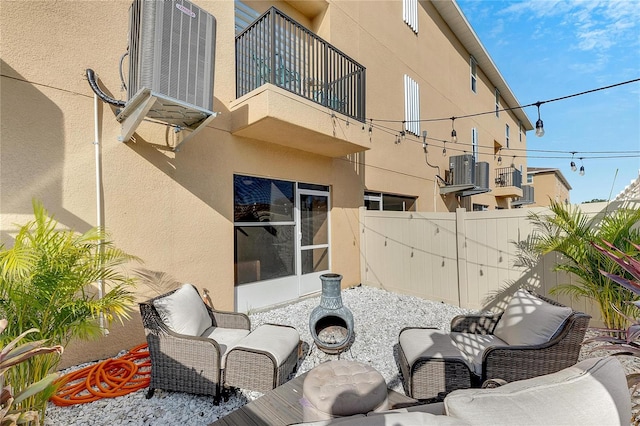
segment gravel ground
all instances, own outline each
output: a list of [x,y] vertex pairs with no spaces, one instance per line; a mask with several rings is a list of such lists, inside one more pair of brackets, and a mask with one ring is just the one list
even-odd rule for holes
[[[407,326],[429,326],[447,330],[451,319],[456,315],[470,312],[460,308],[415,297],[397,294],[374,288],[362,286],[342,291],[343,304],[353,312],[355,340],[349,351],[342,354],[340,359],[350,359],[371,365],[383,375],[389,388],[403,393],[402,386],[395,358],[395,348],[400,330]],[[216,406],[209,397],[157,390],[150,400],[145,399],[146,389],[116,398],[107,398],[95,402],[67,407],[58,407],[50,403],[46,412],[45,426],[59,425],[98,426],[105,425],[187,425],[192,426],[207,425],[262,395],[259,391],[239,390],[226,401]],[[319,296],[267,311],[250,314],[253,329],[264,323],[276,323],[294,326],[298,331],[306,349],[296,375],[302,374],[321,363],[338,357],[327,355],[315,348],[309,329],[308,319],[311,312],[319,303]],[[581,354],[581,358],[607,355],[605,351],[598,350],[597,345],[586,345]],[[630,357],[620,357],[628,371],[640,371],[640,360]],[[67,368],[63,373],[85,366]]]

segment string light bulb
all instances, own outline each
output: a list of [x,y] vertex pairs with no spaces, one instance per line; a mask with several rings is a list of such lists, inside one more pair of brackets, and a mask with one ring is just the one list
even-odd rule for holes
[[585,172],[585,169],[583,164],[582,163],[583,158],[582,157],[580,158],[581,164],[579,171],[579,175],[581,176],[584,176]]
[[451,141],[453,143],[457,143],[457,135],[456,131],[454,127],[454,124],[456,117],[451,117],[452,122]]
[[443,157],[447,155],[446,145],[446,141],[443,140],[443,146],[442,155]]
[[427,145],[426,140],[427,136],[427,132],[425,129],[422,133],[423,141],[423,150],[426,155],[427,152]]
[[570,167],[573,172],[575,172],[577,169],[575,162],[574,160],[573,162],[573,158],[575,154],[575,152],[572,152],[572,161],[570,163]]
[[538,119],[536,123],[536,128],[535,132],[536,136],[540,137],[544,136],[545,132],[544,129],[543,122],[540,117],[540,108],[541,102],[539,101],[534,105],[536,105],[538,112]]
[[502,164],[501,149],[502,148],[499,148],[498,153],[497,164],[500,166]]

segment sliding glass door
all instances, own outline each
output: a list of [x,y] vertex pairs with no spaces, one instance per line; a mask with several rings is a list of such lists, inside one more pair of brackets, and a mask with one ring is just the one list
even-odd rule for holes
[[245,311],[296,299],[300,296],[319,291],[321,287],[319,276],[330,269],[329,186],[316,185],[240,175],[234,175],[234,257],[236,300],[236,309]]

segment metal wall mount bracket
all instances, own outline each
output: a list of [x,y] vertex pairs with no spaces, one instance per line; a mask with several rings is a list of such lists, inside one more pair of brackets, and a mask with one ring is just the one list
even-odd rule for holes
[[180,129],[189,131],[189,134],[173,147],[173,151],[177,152],[181,146],[206,127],[218,114],[186,103],[170,97],[156,93],[147,88],[142,88],[130,99],[116,117],[117,121],[121,123],[121,133],[117,140],[121,142],[128,142],[143,120],[148,118],[162,122]]

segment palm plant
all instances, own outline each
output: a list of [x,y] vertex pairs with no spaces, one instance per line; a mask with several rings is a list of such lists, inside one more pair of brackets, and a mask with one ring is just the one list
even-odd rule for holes
[[[624,253],[606,240],[602,242],[605,247],[594,243],[594,248],[616,263],[633,277],[632,279],[604,271],[600,271],[602,275],[630,291],[636,295],[640,295],[640,245],[631,243],[634,252]],[[640,357],[640,318],[628,316],[620,312],[629,322],[630,326],[616,335],[609,334],[620,330],[603,329],[604,334],[587,340],[583,343],[598,342],[606,342],[604,346],[598,348],[617,351],[612,355],[628,355]],[[626,375],[633,395],[640,389],[640,371]],[[640,424],[640,403],[634,402],[634,424]],[[627,302],[635,308],[640,308],[640,301]]]
[[[19,341],[29,334],[39,331],[31,328],[20,335],[0,351],[0,425],[4,426],[23,425],[38,425],[40,416],[37,411],[15,409],[15,406],[21,403],[24,399],[41,392],[49,391],[54,381],[58,377],[57,373],[50,374],[38,382],[31,384],[15,395],[10,384],[5,385],[4,374],[10,368],[38,355],[52,353],[61,354],[63,350],[62,346],[44,347],[44,340],[18,345]],[[8,322],[3,318],[0,322],[0,334],[6,329]]]
[[551,290],[552,293],[566,294],[574,297],[585,297],[595,301],[598,305],[605,325],[612,329],[624,329],[627,321],[625,317],[629,315],[635,307],[625,302],[637,298],[631,291],[619,286],[600,272],[624,276],[629,275],[620,265],[597,250],[591,243],[606,240],[626,253],[632,244],[640,244],[640,231],[633,226],[640,220],[640,210],[632,209],[619,209],[607,214],[601,219],[591,219],[577,207],[560,203],[552,203],[550,207],[552,215],[530,214],[528,219],[533,223],[535,230],[532,243],[535,252],[544,255],[554,252],[561,255],[560,261],[554,266],[554,270],[569,272],[577,277],[577,281],[560,285]]
[[[604,271],[600,271],[602,275],[632,292],[640,296],[640,245],[632,244],[635,254],[625,254],[607,241],[603,241],[606,248],[594,243],[593,246],[600,252],[618,264],[634,278],[631,279]],[[610,346],[605,346],[604,349],[611,349],[619,351],[618,354],[630,355],[640,357],[640,318],[634,317],[618,312],[624,316],[630,325],[620,333],[620,329],[608,329],[602,330],[606,333],[616,332],[620,337],[608,335],[597,337],[589,340],[594,341],[608,342]],[[640,300],[626,302],[635,308],[640,308]],[[634,377],[637,385],[640,385],[640,373],[636,373]]]
[[[5,344],[19,336],[26,330],[37,328],[38,332],[30,333],[28,340],[45,340],[64,347],[74,338],[86,339],[98,337],[101,333],[100,317],[108,323],[117,318],[121,321],[129,316],[128,312],[133,306],[134,296],[131,290],[134,281],[125,275],[120,266],[136,258],[116,248],[111,241],[105,241],[106,235],[102,229],[95,228],[81,234],[61,228],[38,201],[33,201],[34,219],[19,228],[13,247],[9,249],[0,246],[0,317],[8,318],[8,325],[4,334],[0,336],[0,343]],[[28,384],[40,380],[57,367],[60,356],[44,355],[15,366],[7,372],[10,381],[19,392]],[[37,395],[22,402],[21,408],[45,407],[46,400],[36,400]],[[102,284],[106,290],[101,298],[97,287]]]

